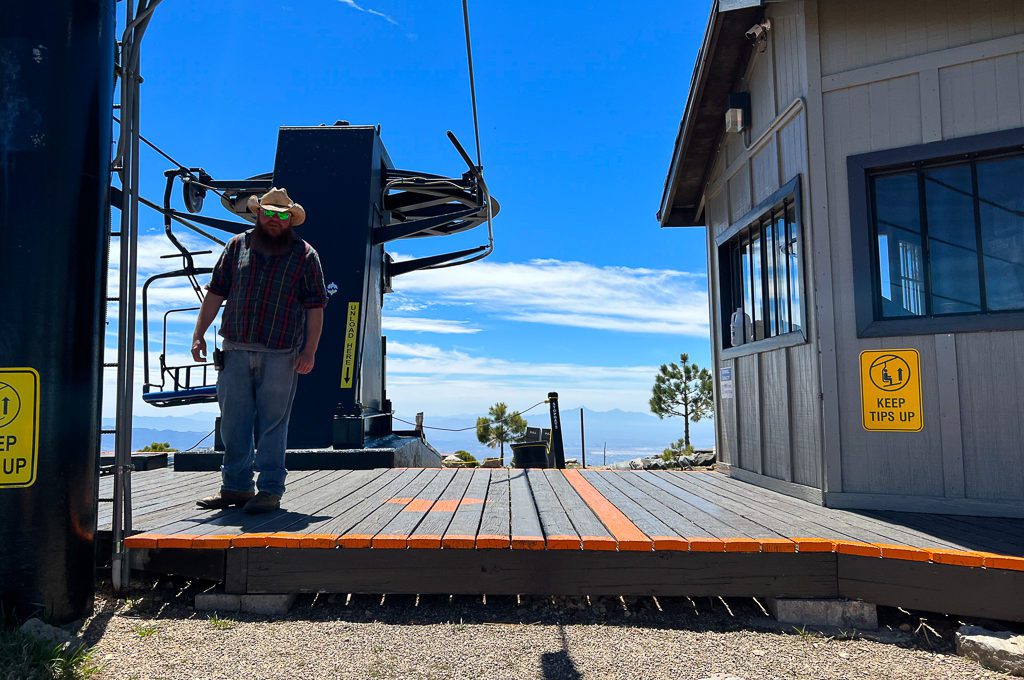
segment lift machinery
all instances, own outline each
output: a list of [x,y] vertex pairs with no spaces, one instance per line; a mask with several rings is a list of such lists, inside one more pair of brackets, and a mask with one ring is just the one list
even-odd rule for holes
[[[161,279],[185,277],[201,299],[203,291],[198,277],[212,271],[195,265],[196,252],[189,250],[175,234],[172,225],[175,221],[216,240],[204,227],[239,234],[252,227],[246,200],[275,186],[284,187],[307,210],[307,219],[296,235],[310,242],[319,252],[330,297],[314,371],[300,378],[289,427],[288,445],[290,469],[439,465],[439,457],[418,433],[394,430],[385,374],[386,341],[381,332],[382,306],[395,278],[411,272],[466,264],[484,258],[494,249],[491,219],[500,208],[489,192],[480,167],[474,163],[453,134],[447,134],[469,168],[457,178],[395,168],[375,126],[359,126],[340,121],[332,126],[280,128],[274,171],[243,180],[215,180],[200,168],[181,168],[167,171],[163,210],[166,234],[182,259],[181,269],[152,276],[143,286],[144,401],[156,406],[173,406],[216,401],[215,372],[210,364],[171,365],[167,348],[167,321],[171,314],[197,313],[197,306],[165,312],[162,347],[157,366],[151,366],[149,309],[152,284]],[[393,241],[450,235],[486,225],[487,243],[475,247],[397,262],[384,249]],[[175,456],[176,469],[217,469],[221,456],[199,451]],[[221,204],[237,218],[226,219],[198,214],[209,191],[217,191]],[[185,212],[171,208],[174,183],[181,183]]]

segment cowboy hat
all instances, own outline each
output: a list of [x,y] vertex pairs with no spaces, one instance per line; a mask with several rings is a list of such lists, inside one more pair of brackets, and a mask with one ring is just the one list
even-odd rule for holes
[[291,213],[292,218],[289,226],[296,227],[304,223],[306,216],[305,211],[301,205],[295,202],[289,197],[286,189],[274,187],[258,199],[255,195],[248,197],[247,204],[248,211],[256,215],[260,209],[268,209],[278,211],[286,211]]

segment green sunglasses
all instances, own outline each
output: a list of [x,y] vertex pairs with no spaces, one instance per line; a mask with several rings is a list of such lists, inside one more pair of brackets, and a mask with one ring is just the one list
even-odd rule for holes
[[290,218],[291,214],[286,211],[277,211],[266,209],[264,209],[263,212],[266,217],[276,217],[281,220],[286,220]]

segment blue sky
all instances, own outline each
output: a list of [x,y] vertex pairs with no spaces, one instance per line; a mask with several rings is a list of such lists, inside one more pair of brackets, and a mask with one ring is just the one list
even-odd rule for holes
[[[503,207],[495,222],[496,252],[476,265],[400,277],[384,309],[389,349],[389,391],[399,414],[471,414],[499,400],[523,408],[558,390],[565,406],[644,411],[657,366],[685,352],[705,367],[710,361],[704,235],[701,229],[659,229],[655,218],[709,3],[476,2],[470,4],[484,168],[488,183]],[[178,0],[160,4],[143,44],[142,133],[186,165],[200,165],[217,178],[240,178],[272,169],[279,125],[315,125],[345,119],[355,124],[380,124],[385,143],[397,167],[459,175],[465,167],[444,135],[449,128],[472,150],[473,132],[460,2],[297,0],[283,2],[226,0],[214,3]],[[170,268],[159,256],[172,252],[155,213],[143,212],[140,277]],[[400,257],[480,244],[486,235],[483,231],[392,247]],[[147,151],[142,164],[142,195],[159,200],[166,161]],[[172,327],[172,356],[186,352],[192,318]],[[181,289],[157,294],[156,309],[188,298]],[[138,405],[138,415],[188,415],[194,410],[158,410]],[[318,361],[330,362],[330,348],[322,348]],[[226,217],[215,205],[205,213]],[[104,414],[113,412],[109,395]]]

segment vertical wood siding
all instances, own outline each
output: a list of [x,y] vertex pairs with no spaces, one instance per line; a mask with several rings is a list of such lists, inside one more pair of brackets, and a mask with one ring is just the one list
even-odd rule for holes
[[[805,96],[807,84],[802,1],[770,5],[766,11],[773,24],[771,39],[765,51],[756,55],[738,89],[751,92],[753,128],[748,135],[727,134],[711,171],[705,199],[711,266],[717,273],[716,236],[746,215],[752,208],[797,175],[804,176],[808,168],[806,116],[801,110],[781,122],[779,118],[795,100]],[[733,368],[735,398],[717,400],[719,459],[745,470],[812,487],[821,488],[821,408],[816,346],[811,333],[807,344],[722,360],[720,326],[713,328],[713,343],[716,366]],[[805,318],[812,317],[814,295],[809,276],[804,290]],[[712,281],[712,307],[720,305],[718,278]],[[808,211],[804,212],[805,253],[810,235]],[[745,146],[761,138],[774,123],[774,129],[752,149]],[[810,199],[804,181],[804,203]],[[805,259],[805,274],[813,265]]]
[[[997,500],[1024,500],[1024,332],[993,332],[858,339],[851,296],[853,281],[846,160],[851,155],[1024,126],[1024,53],[984,55],[985,49],[1002,49],[989,41],[1024,32],[1024,2],[997,0],[954,1],[818,0],[821,60],[826,88],[823,96],[832,282],[818,282],[820,288],[830,285],[835,324],[843,492]],[[925,429],[919,433],[866,432],[861,425],[859,353],[865,349],[914,348],[920,351]],[[948,63],[950,53],[935,55],[935,51],[972,45],[976,48],[964,63]],[[899,74],[886,69],[886,63],[900,59]],[[851,72],[875,64],[878,68]]]

